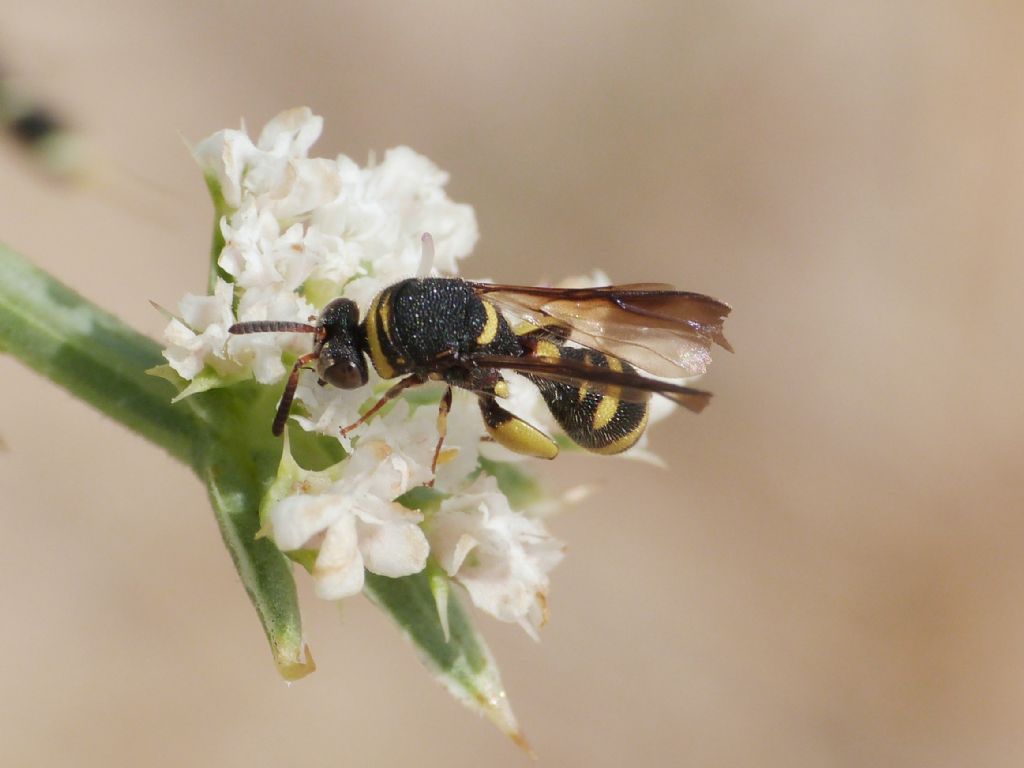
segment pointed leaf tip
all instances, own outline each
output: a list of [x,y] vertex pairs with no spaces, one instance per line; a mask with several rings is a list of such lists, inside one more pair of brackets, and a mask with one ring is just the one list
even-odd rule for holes
[[508,734],[512,741],[532,759],[536,761],[539,757],[528,741],[522,731],[518,731],[514,733]]
[[454,593],[448,593],[446,616],[449,631],[445,634],[431,581],[426,569],[415,575],[394,579],[367,573],[364,593],[398,624],[415,647],[426,667],[453,696],[471,709],[483,715],[515,742],[529,752],[504,688],[496,662]]
[[291,682],[298,680],[314,672],[316,667],[309,645],[304,644],[301,656],[294,656],[289,648],[286,655],[281,655],[282,648],[275,645],[274,650],[275,663],[280,674],[286,681]]

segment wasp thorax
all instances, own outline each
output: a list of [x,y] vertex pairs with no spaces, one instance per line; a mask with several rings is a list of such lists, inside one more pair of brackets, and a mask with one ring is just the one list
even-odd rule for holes
[[318,325],[322,330],[323,341],[319,351],[318,372],[321,381],[343,389],[354,389],[366,384],[368,377],[367,366],[360,342],[359,311],[355,303],[348,299],[339,298],[332,301],[325,307],[319,318]]

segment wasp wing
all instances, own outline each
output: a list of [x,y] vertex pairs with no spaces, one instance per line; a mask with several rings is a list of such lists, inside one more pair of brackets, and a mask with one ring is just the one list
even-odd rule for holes
[[481,367],[509,370],[529,376],[563,382],[614,395],[624,400],[640,402],[646,401],[653,394],[658,394],[696,413],[701,412],[710,401],[711,393],[701,390],[644,376],[636,372],[618,371],[560,357],[534,356],[515,357],[473,354],[473,363]]
[[621,358],[655,375],[677,377],[702,375],[710,361],[710,351],[713,343],[732,351],[723,333],[724,320],[731,310],[727,304],[701,294],[675,290],[671,285],[656,283],[623,284],[591,288],[536,287],[481,283],[471,283],[474,289],[489,300],[536,325],[544,325],[544,318],[550,318],[569,328],[567,337],[581,344]]

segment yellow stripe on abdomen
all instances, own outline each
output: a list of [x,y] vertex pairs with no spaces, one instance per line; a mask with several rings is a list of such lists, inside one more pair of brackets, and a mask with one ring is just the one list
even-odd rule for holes
[[554,342],[543,340],[538,342],[534,351],[534,356],[556,358],[561,358],[561,353],[559,348]]
[[[621,388],[617,386],[610,386],[603,394],[595,410],[592,422],[592,427],[595,432],[600,430],[610,423],[619,409]],[[622,365],[620,359],[606,355],[605,359],[609,369],[616,372],[622,372]]]
[[611,387],[609,392],[603,394],[595,411],[592,422],[592,427],[595,432],[602,429],[609,424],[617,412],[620,404],[619,398],[612,391],[618,392],[619,387]]
[[594,453],[605,455],[610,455],[620,453],[633,446],[642,435],[648,423],[650,409],[648,405],[644,410],[643,416],[639,423],[632,429],[629,432],[608,444],[590,449]]

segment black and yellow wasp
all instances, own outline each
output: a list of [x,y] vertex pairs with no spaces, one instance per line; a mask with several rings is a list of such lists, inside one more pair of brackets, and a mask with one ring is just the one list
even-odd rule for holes
[[373,300],[362,323],[355,302],[344,298],[333,299],[312,324],[280,321],[243,321],[230,327],[229,333],[298,332],[314,334],[313,351],[296,359],[271,429],[276,436],[283,432],[301,369],[315,361],[319,384],[354,390],[368,381],[367,355],[381,378],[401,378],[358,421],[340,431],[343,436],[369,419],[404,390],[433,380],[448,383],[440,404],[434,465],[442,447],[453,386],[476,393],[486,430],[496,442],[518,453],[550,459],[559,451],[551,438],[498,404],[509,392],[501,371],[517,371],[537,386],[551,413],[570,439],[587,450],[603,454],[615,454],[632,447],[647,426],[650,394],[657,393],[697,413],[709,403],[710,393],[643,375],[637,367],[657,376],[683,377],[702,372],[713,343],[730,350],[721,328],[731,307],[704,295],[679,291],[666,284],[638,284],[572,289],[489,284],[453,278],[407,278],[384,289]]

